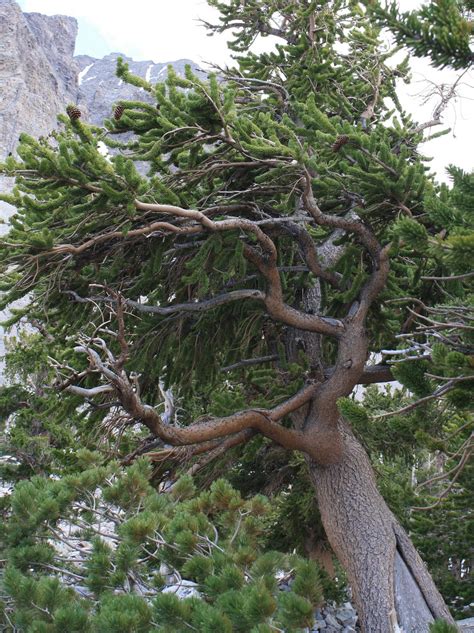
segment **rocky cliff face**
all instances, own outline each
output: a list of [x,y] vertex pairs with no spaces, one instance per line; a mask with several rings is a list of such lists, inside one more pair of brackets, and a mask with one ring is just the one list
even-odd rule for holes
[[77,79],[78,67],[73,59],[77,30],[77,22],[74,18],[60,15],[48,16],[37,13],[26,13],[24,16],[39,45],[49,62],[58,82],[58,86],[64,94],[73,97],[77,91]]
[[[144,90],[124,83],[115,74],[117,57],[122,53],[111,53],[100,60],[83,54],[74,58],[74,50],[77,33],[77,21],[73,18],[61,15],[47,16],[37,13],[23,13],[14,0],[0,0],[0,158],[15,150],[19,134],[24,131],[34,136],[46,135],[55,126],[57,114],[64,111],[66,105],[71,102],[79,104],[84,113],[84,118],[95,124],[101,124],[105,117],[110,116],[112,103],[120,99],[132,100],[151,98]],[[132,72],[154,83],[165,79],[168,63],[155,63],[151,61],[135,61],[123,55],[129,65]],[[178,73],[183,74],[185,65],[192,62],[188,60],[179,60],[170,63]],[[200,72],[195,65],[195,71]]]
[[57,113],[64,108],[64,104],[74,99],[77,93],[77,65],[73,58],[73,53],[77,31],[76,19],[64,16],[49,17],[38,14],[23,14],[17,4],[12,0],[0,0],[0,157],[13,152],[20,133],[24,131],[37,136],[48,132],[54,127]]

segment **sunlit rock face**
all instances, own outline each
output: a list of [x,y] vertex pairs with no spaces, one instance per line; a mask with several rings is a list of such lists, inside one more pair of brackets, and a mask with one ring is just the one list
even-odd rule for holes
[[153,100],[152,96],[142,88],[126,84],[116,76],[117,57],[122,56],[129,64],[132,72],[153,83],[164,80],[168,65],[172,65],[177,74],[184,75],[185,65],[192,64],[194,72],[203,72],[189,60],[160,63],[150,61],[135,61],[119,53],[112,53],[100,59],[85,55],[73,56],[77,32],[77,22],[74,18],[62,15],[48,16],[37,13],[23,13],[14,0],[0,0],[0,158],[15,152],[21,131],[37,137],[48,134],[55,126],[57,114],[64,111],[67,103],[77,103],[82,110],[84,119],[99,125],[111,114],[112,105],[119,100]]

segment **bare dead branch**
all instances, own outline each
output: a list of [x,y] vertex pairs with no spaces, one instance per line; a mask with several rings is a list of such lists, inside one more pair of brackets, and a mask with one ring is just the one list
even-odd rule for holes
[[462,456],[458,464],[454,469],[454,475],[446,488],[438,495],[437,500],[433,504],[426,506],[416,506],[412,507],[412,511],[427,511],[433,509],[439,505],[446,498],[449,493],[453,488],[457,480],[462,473],[469,460],[474,448],[471,444],[469,444]]
[[[446,479],[455,474],[458,470],[462,461],[462,459],[457,465],[450,470],[440,474],[433,476],[417,485],[416,490],[418,491],[422,488],[430,485],[436,482]],[[474,434],[471,433],[470,437],[464,442],[459,452],[462,452],[464,456],[466,450],[472,450],[472,443],[474,439]]]
[[474,380],[474,375],[464,376],[453,377],[449,377],[441,376],[425,372],[425,376],[438,380],[451,382],[452,384]]
[[240,368],[245,367],[266,363],[278,360],[278,355],[268,355],[266,356],[258,357],[246,359],[242,359],[242,360],[228,366],[222,368],[221,371],[224,372],[230,372]]
[[[123,304],[143,313],[156,314],[163,316],[174,314],[178,312],[203,312],[235,301],[239,301],[245,299],[253,299],[261,301],[265,301],[265,294],[259,290],[243,289],[229,292],[207,299],[199,301],[176,304],[168,306],[153,306],[145,304],[129,299],[123,298]],[[109,297],[102,295],[87,297],[80,297],[75,291],[64,291],[64,293],[69,295],[77,302],[84,303],[105,302],[112,303],[116,301]]]
[[452,99],[457,96],[457,89],[461,80],[469,69],[467,68],[458,76],[456,80],[451,86],[443,84],[434,86],[433,90],[427,95],[424,101],[426,102],[432,95],[439,94],[440,100],[434,109],[432,119],[417,126],[413,129],[414,134],[419,133],[428,128],[442,124],[442,115]]
[[115,391],[113,385],[101,385],[96,387],[90,388],[85,388],[78,386],[70,385],[63,390],[73,394],[86,398],[91,398],[98,395],[106,393],[112,393]]
[[419,399],[412,403],[395,411],[391,411],[386,413],[377,415],[372,417],[373,420],[385,418],[406,413],[416,408],[421,405],[426,403],[430,401],[441,397],[450,391],[455,387],[455,381],[451,381],[438,389],[433,393],[429,395]]
[[360,120],[364,129],[367,127],[367,122],[373,118],[375,110],[376,105],[379,99],[380,88],[382,81],[382,74],[379,68],[375,81],[373,85],[373,95],[364,111],[360,116]]

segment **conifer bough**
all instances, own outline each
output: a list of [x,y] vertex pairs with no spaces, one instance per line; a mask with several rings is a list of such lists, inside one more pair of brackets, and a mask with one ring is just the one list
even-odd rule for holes
[[[407,61],[395,67],[378,39],[379,31],[360,4],[241,0],[224,3],[210,1],[222,13],[216,31],[232,31],[231,49],[244,53],[237,68],[202,81],[188,69],[184,78],[169,70],[167,82],[155,86],[132,74],[121,59],[117,75],[154,95],[157,103],[121,102],[103,128],[90,127],[69,110],[54,145],[23,136],[18,160],[8,158],[2,170],[17,177],[16,192],[8,198],[18,209],[3,245],[5,305],[28,294],[31,304],[13,316],[39,319],[50,335],[43,340],[53,364],[61,397],[77,408],[78,397],[96,403],[95,416],[107,407],[127,440],[118,454],[126,465],[140,455],[167,464],[187,458],[193,474],[224,453],[261,435],[287,449],[305,454],[327,536],[351,583],[363,630],[372,633],[405,630],[427,631],[435,618],[453,619],[415,548],[379,493],[367,453],[338,406],[359,385],[392,378],[388,365],[368,365],[369,355],[396,344],[396,336],[407,321],[407,310],[391,301],[417,291],[426,303],[437,299],[432,286],[418,271],[437,273],[444,259],[443,245],[428,207],[438,194],[417,150],[424,127],[402,111],[395,92],[396,77],[407,75]],[[161,380],[180,397],[186,412],[179,423],[158,411]],[[256,36],[272,34],[280,39],[275,52],[257,55],[247,52]],[[471,246],[458,235],[445,249],[453,259]],[[107,143],[113,154],[105,158],[97,149],[98,140]],[[137,440],[132,430],[138,424],[148,433]],[[269,371],[253,369],[259,362],[271,363]],[[134,163],[147,163],[147,177]],[[338,41],[347,44],[347,52],[340,52]]]

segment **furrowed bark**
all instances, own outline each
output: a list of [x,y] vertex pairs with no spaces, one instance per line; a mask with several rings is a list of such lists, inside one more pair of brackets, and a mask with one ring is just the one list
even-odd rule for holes
[[332,547],[348,575],[363,631],[367,633],[393,633],[402,630],[406,633],[428,633],[430,624],[438,617],[453,623],[449,612],[424,565],[406,533],[396,520],[377,489],[372,468],[365,451],[344,422],[340,420],[339,427],[343,443],[342,456],[338,463],[326,467],[308,459],[310,475],[314,485],[325,530]]

